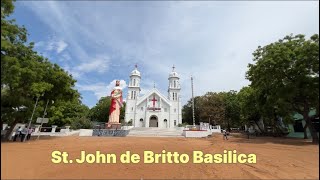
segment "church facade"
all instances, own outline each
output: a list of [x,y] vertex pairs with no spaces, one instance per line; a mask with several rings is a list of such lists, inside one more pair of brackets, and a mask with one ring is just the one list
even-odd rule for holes
[[141,74],[138,70],[136,65],[134,70],[131,72],[128,87],[128,92],[126,100],[125,119],[126,123],[131,121],[134,127],[150,127],[167,128],[171,128],[176,126],[182,122],[182,108],[180,94],[181,87],[179,81],[179,77],[177,72],[175,72],[175,68],[169,73],[168,84],[168,95],[166,96],[162,94],[159,90],[154,87],[153,89],[142,96],[140,96],[141,89],[140,86],[141,78]]

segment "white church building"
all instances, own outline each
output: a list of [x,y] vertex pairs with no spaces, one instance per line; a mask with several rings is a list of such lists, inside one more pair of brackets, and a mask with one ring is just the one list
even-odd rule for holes
[[134,70],[131,72],[130,79],[128,86],[128,94],[126,99],[125,120],[127,122],[131,121],[134,127],[149,127],[170,128],[174,127],[181,123],[182,123],[182,108],[180,96],[180,92],[181,88],[180,86],[178,73],[176,72],[174,66],[172,72],[169,73],[168,84],[168,95],[166,96],[162,94],[159,90],[154,87],[150,92],[148,92],[142,96],[140,96],[141,89],[140,86],[141,78],[141,74],[138,70],[136,65]]

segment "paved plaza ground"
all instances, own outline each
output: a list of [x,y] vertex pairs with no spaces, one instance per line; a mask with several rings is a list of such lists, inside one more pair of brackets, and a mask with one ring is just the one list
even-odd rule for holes
[[[25,143],[15,142],[1,143],[1,179],[109,179],[176,179],[287,179],[319,179],[319,147],[301,139],[292,139],[265,137],[260,137],[252,139],[247,139],[241,136],[232,137],[227,141],[223,140],[221,134],[216,134],[209,138],[193,139],[184,138],[138,137],[110,138],[108,137],[80,137],[76,136],[48,138],[43,138],[38,141],[30,141]],[[51,154],[53,150],[67,151],[70,157],[78,157],[81,150],[94,153],[98,150],[105,153],[114,153],[119,154],[123,153],[127,150],[142,155],[144,150],[149,150],[160,153],[164,149],[172,152],[187,153],[191,156],[193,150],[200,150],[206,153],[223,153],[224,150],[235,150],[244,154],[255,153],[257,157],[257,164],[194,164],[190,162],[186,164],[124,164],[120,163],[112,164],[55,164],[51,162]]]

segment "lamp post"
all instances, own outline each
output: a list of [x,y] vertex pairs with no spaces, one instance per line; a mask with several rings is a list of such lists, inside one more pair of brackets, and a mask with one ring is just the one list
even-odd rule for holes
[[[36,107],[38,103],[39,97],[41,96],[37,96],[36,103],[35,103],[33,111],[30,119],[28,124],[27,133],[24,137],[23,141],[24,143],[28,134],[29,129],[31,125],[32,120]],[[44,95],[43,93],[42,95]]]
[[[46,112],[49,101],[49,99],[48,99],[46,104],[44,112],[41,123],[39,130],[38,136],[37,139],[38,141],[40,136],[42,125],[43,125],[43,121],[46,114],[47,116],[47,112]],[[54,102],[55,101],[52,101],[52,105]]]
[[195,121],[194,106],[194,98],[193,83],[193,78],[191,75],[191,82],[192,96],[192,106],[193,120],[193,125],[195,128]]

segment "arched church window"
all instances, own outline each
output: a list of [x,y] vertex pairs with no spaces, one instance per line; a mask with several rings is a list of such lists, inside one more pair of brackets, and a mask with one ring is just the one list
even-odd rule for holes
[[167,122],[167,119],[164,119],[164,122]]
[[135,78],[134,80],[133,78],[133,86],[135,86],[136,82]]
[[141,118],[140,121],[141,122],[144,120]]
[[173,101],[175,98],[175,93],[173,91],[172,95],[173,93]]
[[131,91],[131,99],[133,99],[133,91]]
[[174,88],[176,88],[176,81],[174,81]]
[[176,126],[176,122],[177,123],[175,119],[174,121],[174,126]]

